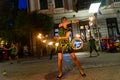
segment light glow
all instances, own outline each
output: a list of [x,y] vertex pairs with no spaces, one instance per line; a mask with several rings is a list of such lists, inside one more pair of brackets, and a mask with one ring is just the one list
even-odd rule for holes
[[76,37],[79,38],[80,36],[80,34],[76,34]]
[[47,44],[49,45],[53,45],[53,42],[52,41]]
[[42,38],[42,34],[40,32],[37,37],[40,39]]
[[47,40],[44,40],[41,42],[46,43]]
[[95,17],[91,16],[89,17],[89,21],[94,21],[95,19]]
[[58,41],[56,44],[55,42],[55,46],[59,46],[59,45]]

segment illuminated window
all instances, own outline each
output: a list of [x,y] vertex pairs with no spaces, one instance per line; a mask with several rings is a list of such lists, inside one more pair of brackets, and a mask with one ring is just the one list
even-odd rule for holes
[[54,36],[58,36],[58,32],[57,34],[56,32]]
[[80,29],[84,29],[84,26],[80,26]]
[[58,32],[58,29],[55,29],[55,32]]
[[60,24],[55,24],[54,27],[54,36],[58,36],[58,25]]

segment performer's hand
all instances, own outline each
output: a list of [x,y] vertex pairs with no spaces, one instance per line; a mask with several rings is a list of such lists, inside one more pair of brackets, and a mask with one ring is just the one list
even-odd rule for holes
[[72,23],[76,23],[80,21],[78,20],[72,20]]
[[58,37],[55,36],[54,39],[57,40],[58,40]]
[[78,20],[74,20],[76,23],[80,21]]

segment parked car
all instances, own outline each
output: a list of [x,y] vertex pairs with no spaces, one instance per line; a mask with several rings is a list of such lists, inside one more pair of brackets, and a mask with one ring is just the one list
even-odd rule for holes
[[115,42],[113,38],[103,38],[102,41],[101,45],[102,43],[102,50],[104,51],[115,52],[116,50]]

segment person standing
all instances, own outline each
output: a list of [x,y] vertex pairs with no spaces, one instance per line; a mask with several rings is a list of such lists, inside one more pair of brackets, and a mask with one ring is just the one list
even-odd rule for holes
[[15,57],[16,58],[18,63],[20,62],[18,55],[18,47],[15,43],[11,43],[10,49],[9,47],[7,50],[10,50],[10,53],[8,53],[8,57],[11,65],[12,63],[13,65],[12,58],[13,57]]
[[61,22],[58,27],[59,31],[58,29],[58,37],[54,37],[59,41],[59,45],[57,49],[58,57],[58,66],[59,72],[57,78],[57,80],[61,79],[63,75],[62,68],[63,52],[64,54],[63,47],[66,47],[65,50],[66,51],[70,54],[71,58],[75,61],[74,62],[78,68],[79,71],[82,76],[82,77],[86,77],[86,73],[85,75],[84,70],[81,66],[81,65],[78,60],[74,52],[74,50],[73,50],[71,45],[70,44],[70,40],[69,39],[71,32],[72,31],[68,28],[68,24],[71,24],[73,21],[75,23],[76,22],[77,24],[78,20],[71,21],[66,18],[67,17],[62,17],[61,20]]
[[97,54],[98,57],[99,55],[98,51],[96,47],[96,42],[94,38],[92,37],[94,36],[90,36],[89,44],[90,46],[90,57],[92,57],[92,51],[95,50]]

